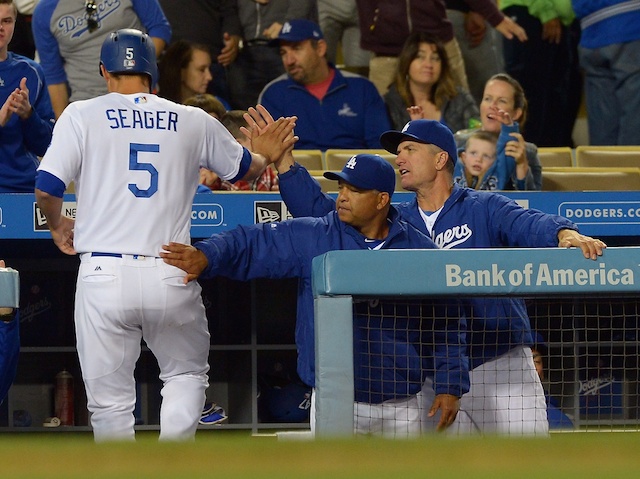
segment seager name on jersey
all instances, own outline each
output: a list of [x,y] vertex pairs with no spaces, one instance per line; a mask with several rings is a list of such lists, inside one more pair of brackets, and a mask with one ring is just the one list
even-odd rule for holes
[[177,131],[178,114],[177,112],[161,110],[162,111],[151,111],[132,109],[121,108],[117,109],[109,109],[105,111],[106,116],[110,124],[110,129],[151,129]]

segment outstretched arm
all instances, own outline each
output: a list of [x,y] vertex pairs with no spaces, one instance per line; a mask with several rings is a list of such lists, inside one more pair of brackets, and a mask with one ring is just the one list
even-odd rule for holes
[[248,131],[253,155],[251,167],[243,179],[248,180],[257,178],[269,164],[276,163],[282,159],[293,147],[298,138],[293,134],[296,118],[292,117],[289,118],[281,118],[269,124],[263,129],[252,128]]
[[[262,105],[258,105],[254,108],[249,108],[247,113],[244,114],[244,118],[247,123],[248,127],[241,127],[242,132],[253,145],[254,139],[264,133],[275,121],[267,109]],[[292,129],[289,140],[294,139],[291,147],[285,150],[282,155],[273,159],[273,163],[279,173],[283,173],[289,170],[295,161],[292,153],[293,145],[298,138],[294,135]],[[289,119],[294,121],[294,127],[296,118],[293,117]]]
[[185,284],[198,278],[202,272],[208,267],[208,260],[204,253],[193,246],[172,242],[161,247],[164,249],[160,252],[160,256],[166,263],[181,269],[187,273],[184,279]]
[[558,233],[558,246],[567,248],[572,247],[577,247],[581,249],[586,259],[596,260],[598,256],[602,256],[603,252],[607,245],[602,241],[598,239],[583,235],[574,230],[568,229],[561,229]]
[[[327,195],[323,194],[319,185],[304,168],[296,164],[291,150],[287,150],[282,157],[274,162],[279,174],[279,191],[290,212],[294,217],[311,216],[316,217],[323,216],[335,209],[335,201]],[[248,113],[244,116],[249,128],[241,128],[242,132],[250,139],[252,134],[252,130],[261,131],[274,121],[271,115],[261,104],[254,108],[249,108]]]

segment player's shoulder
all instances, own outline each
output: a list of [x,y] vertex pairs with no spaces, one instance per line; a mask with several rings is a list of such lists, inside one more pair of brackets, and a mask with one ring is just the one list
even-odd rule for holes
[[500,209],[504,207],[519,208],[519,205],[512,199],[494,190],[478,190],[464,187],[466,188],[460,188],[459,198],[461,199],[463,204],[473,203],[484,208],[489,211],[492,211]]
[[209,117],[211,116],[201,108],[183,104],[175,102],[157,95],[149,95],[149,97],[153,102],[156,107],[162,107],[160,108],[170,109],[174,111],[183,112],[189,115],[195,116],[200,118]]

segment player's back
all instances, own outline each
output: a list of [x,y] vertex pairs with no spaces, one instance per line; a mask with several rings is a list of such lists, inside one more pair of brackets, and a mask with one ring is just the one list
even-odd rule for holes
[[[72,180],[76,181],[77,206],[74,244],[77,252],[103,252],[157,256],[161,245],[169,241],[189,243],[191,206],[198,182],[199,166],[204,164],[226,179],[233,178],[238,171],[242,149],[222,125],[201,110],[176,104],[149,94],[124,95],[112,93],[90,100],[72,103],[61,116],[54,130],[54,140],[43,161],[42,167],[67,183]],[[60,135],[64,141],[56,140],[56,135]]]

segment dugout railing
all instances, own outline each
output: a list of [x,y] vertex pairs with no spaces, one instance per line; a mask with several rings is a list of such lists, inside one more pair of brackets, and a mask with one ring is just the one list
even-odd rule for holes
[[640,430],[639,365],[638,294],[640,290],[640,248],[634,247],[609,248],[595,261],[585,259],[581,251],[574,248],[516,249],[335,251],[314,258],[312,283],[314,292],[316,368],[315,411],[316,434],[320,437],[353,435],[354,419],[353,319],[354,301],[365,298],[405,299],[412,298],[460,298],[480,295],[489,297],[509,295],[525,298],[533,327],[543,333],[548,351],[547,379],[542,383],[562,400],[562,410],[572,418],[573,426],[568,430]]

